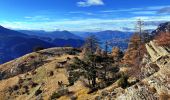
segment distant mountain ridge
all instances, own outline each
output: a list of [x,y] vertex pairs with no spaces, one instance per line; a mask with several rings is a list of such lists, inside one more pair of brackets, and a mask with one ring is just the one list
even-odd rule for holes
[[159,25],[157,29],[152,32],[152,34],[156,35],[157,34],[161,32],[170,32],[170,22],[165,22],[167,23],[163,23]]
[[0,32],[1,36],[29,36],[25,34],[20,32],[8,29],[0,25]]
[[65,30],[63,31],[55,31],[49,32],[41,30],[18,30],[18,31],[26,34],[29,35],[42,37],[51,38],[53,40],[57,38],[60,39],[66,39],[64,40],[71,39],[82,39],[82,38],[70,32]]
[[104,47],[104,43],[107,41],[112,41],[112,46],[114,46],[119,47],[123,50],[127,49],[128,45],[128,42],[131,37],[133,34],[132,32],[124,32],[120,31],[106,30],[107,31],[93,32],[87,32],[83,33],[79,32],[75,35],[78,35],[83,38],[86,38],[90,36],[91,35],[95,35],[97,39],[99,39],[100,42],[102,47]]
[[92,32],[84,32],[86,33],[80,32],[75,35],[79,35],[81,37],[85,38],[91,35],[95,35],[98,39],[105,39],[120,38],[128,38],[132,36],[132,32],[126,32],[118,31],[114,30],[116,31],[112,30],[104,30],[106,31]]
[[101,43],[101,47],[104,47],[104,42],[107,40],[114,40],[113,46],[117,46],[123,49],[124,51],[127,47],[128,41],[127,41],[131,36],[132,33],[129,33],[117,31],[110,31],[110,30],[98,32],[85,32],[80,34],[76,34],[72,32],[66,31],[58,31],[48,32],[40,30],[36,30],[32,31],[28,30],[19,30],[15,31],[10,29],[5,28],[2,26],[0,26],[0,64],[6,62],[24,55],[33,51],[33,48],[37,46],[41,46],[45,48],[58,47],[70,46],[75,47],[81,47],[84,43],[85,38],[86,38],[91,35],[95,35],[100,41]]
[[[49,48],[59,46],[63,47],[64,46],[68,46],[79,47],[83,45],[84,41],[77,38],[79,37],[75,35],[75,36],[70,33],[65,31],[61,32],[60,33],[64,33],[65,34],[61,36],[61,39],[55,38],[59,33],[55,36],[43,37],[46,35],[39,36],[38,34],[37,36],[30,32],[30,36],[29,34],[24,34],[24,33],[20,31],[16,31],[2,27],[1,25],[0,27],[0,64],[4,63],[19,57],[31,52],[33,52],[33,49],[38,46],[45,48]],[[70,38],[74,38],[73,39],[69,39],[69,36]],[[65,40],[64,38],[68,38],[68,39]],[[54,37],[53,38],[53,39],[50,38]],[[71,35],[68,35],[69,34]]]
[[68,40],[60,39],[55,39],[55,41],[54,39],[52,43],[59,47],[62,47],[64,46],[71,47],[69,46],[74,47],[81,47],[84,43],[84,41],[79,39],[66,39]]
[[4,63],[8,61],[19,57],[31,52],[33,52],[33,48],[37,46],[41,46],[45,48],[47,48],[54,47],[55,45],[44,41],[36,38],[30,37],[30,36],[20,32],[8,29],[1,26],[0,29],[0,63]]
[[19,30],[19,31],[31,36],[35,37],[41,40],[43,40],[50,43],[55,44],[57,46],[61,47],[65,46],[80,47],[84,44],[84,39],[68,31],[56,31],[48,32],[41,30],[35,30],[31,31],[27,30]]
[[[36,31],[18,30],[21,32],[25,33],[29,35],[35,36],[40,39],[42,39],[49,42],[53,43],[60,46],[61,45],[70,45],[71,43],[71,46],[79,46],[83,44],[83,40],[84,40],[91,35],[95,35],[98,40],[100,41],[101,45],[101,47],[104,47],[104,44],[106,40],[113,41],[112,45],[114,46],[118,46],[119,47],[123,50],[127,49],[128,45],[128,41],[132,35],[134,33],[130,32],[126,32],[109,30],[96,32],[76,32],[72,31],[74,32],[64,31],[59,31],[47,32],[42,30]],[[61,42],[58,44],[55,43],[57,43],[62,40],[59,39],[63,39],[66,41]],[[75,39],[76,42],[75,43],[71,40]]]

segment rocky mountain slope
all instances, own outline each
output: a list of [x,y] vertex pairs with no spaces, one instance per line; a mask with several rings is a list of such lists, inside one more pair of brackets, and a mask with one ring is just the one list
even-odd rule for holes
[[[108,76],[114,77],[114,81],[113,81],[108,85],[99,84],[102,88],[98,88],[94,92],[88,85],[88,81],[86,77],[81,77],[72,85],[70,85],[70,72],[67,70],[73,67],[68,66],[74,62],[76,58],[82,59],[83,54],[80,50],[72,48],[52,48],[39,51],[28,54],[24,56],[11,61],[0,66],[0,100],[61,100],[170,100],[170,47],[158,45],[157,41],[158,40],[154,39],[142,46],[146,48],[141,50],[146,50],[142,56],[141,60],[137,66],[127,65],[129,66],[124,66],[124,64],[121,64],[121,61],[117,63],[112,62],[111,68],[115,66],[119,69],[116,72],[112,73],[109,72]],[[126,87],[122,87],[120,84],[122,76],[122,73],[128,73],[129,75],[126,83]],[[132,54],[137,52],[138,49],[133,49],[133,43],[128,49],[132,49]],[[134,69],[132,73],[139,74],[135,76],[134,75],[130,75],[129,70]],[[135,57],[132,57],[131,61],[134,61]],[[77,69],[74,71],[81,71],[81,69]],[[99,78],[96,79],[99,81]]]
[[143,62],[148,63],[142,68],[141,69],[143,73],[144,79],[140,82],[130,87],[125,90],[125,93],[122,94],[116,99],[121,100],[159,100],[169,100],[170,98],[170,69],[169,71],[170,65],[170,54],[169,49],[163,47],[157,46],[152,40],[150,43],[146,44],[147,52],[148,50],[149,57],[147,57],[143,58]]
[[156,34],[162,32],[166,32],[170,31],[170,22],[165,22],[167,23],[163,23],[159,25],[157,29],[152,32],[152,34]]
[[[81,58],[81,53],[72,48],[52,48],[41,51],[28,54],[22,57],[2,65],[0,67],[1,76],[0,87],[1,100],[11,99],[22,100],[36,100],[43,99],[45,100],[50,99],[54,92],[58,90],[60,86],[58,82],[62,82],[64,84],[68,84],[68,74],[66,70],[66,65],[72,62],[73,57],[77,57]],[[123,89],[117,85],[117,82],[116,82],[105,88],[89,94],[90,89],[84,85],[84,81],[80,79],[80,80],[76,82],[73,86],[68,86],[69,93],[58,98],[57,100],[76,100],[74,99],[81,100],[106,100],[110,99],[121,100],[166,100],[170,99],[170,65],[170,52],[168,48],[157,46],[155,42],[151,41],[150,43],[146,44],[147,53],[144,57],[142,62],[146,65],[141,68],[142,76],[142,80],[127,88]],[[135,81],[135,78],[129,78],[128,82],[129,81]],[[73,53],[74,51],[74,55],[72,55]]]

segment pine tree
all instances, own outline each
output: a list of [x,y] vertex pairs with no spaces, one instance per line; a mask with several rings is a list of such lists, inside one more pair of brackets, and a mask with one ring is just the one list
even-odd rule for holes
[[87,52],[91,54],[94,54],[96,50],[99,45],[99,41],[98,40],[95,36],[96,35],[92,35],[88,37],[85,42],[84,49],[85,51],[86,49],[85,53],[87,53]]

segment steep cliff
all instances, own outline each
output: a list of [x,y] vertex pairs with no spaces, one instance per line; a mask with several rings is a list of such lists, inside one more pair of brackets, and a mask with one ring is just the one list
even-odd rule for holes
[[[149,42],[151,43],[146,44],[147,51],[149,56],[146,61],[146,57],[142,58],[145,59],[145,63],[147,60],[147,64],[141,69],[143,73],[144,77],[145,78],[138,83],[124,90],[126,92],[117,97],[118,100],[169,100],[170,98],[170,53],[168,48],[159,46],[153,41]],[[151,74],[148,74],[149,73]]]

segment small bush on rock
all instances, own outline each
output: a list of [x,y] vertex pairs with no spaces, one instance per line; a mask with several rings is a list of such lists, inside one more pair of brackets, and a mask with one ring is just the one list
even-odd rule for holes
[[61,96],[59,93],[54,92],[51,96],[51,100],[58,98]]
[[66,88],[62,88],[60,89],[56,92],[53,93],[50,98],[51,98],[51,100],[59,98],[62,96],[63,96],[69,93],[68,89]]
[[37,46],[33,48],[33,51],[36,52],[44,49],[45,48],[41,46]]
[[124,74],[122,74],[122,75],[118,82],[118,86],[123,87],[121,88],[125,88],[129,86],[128,80],[128,76]]
[[37,96],[42,93],[42,90],[37,90],[35,93],[36,97]]

